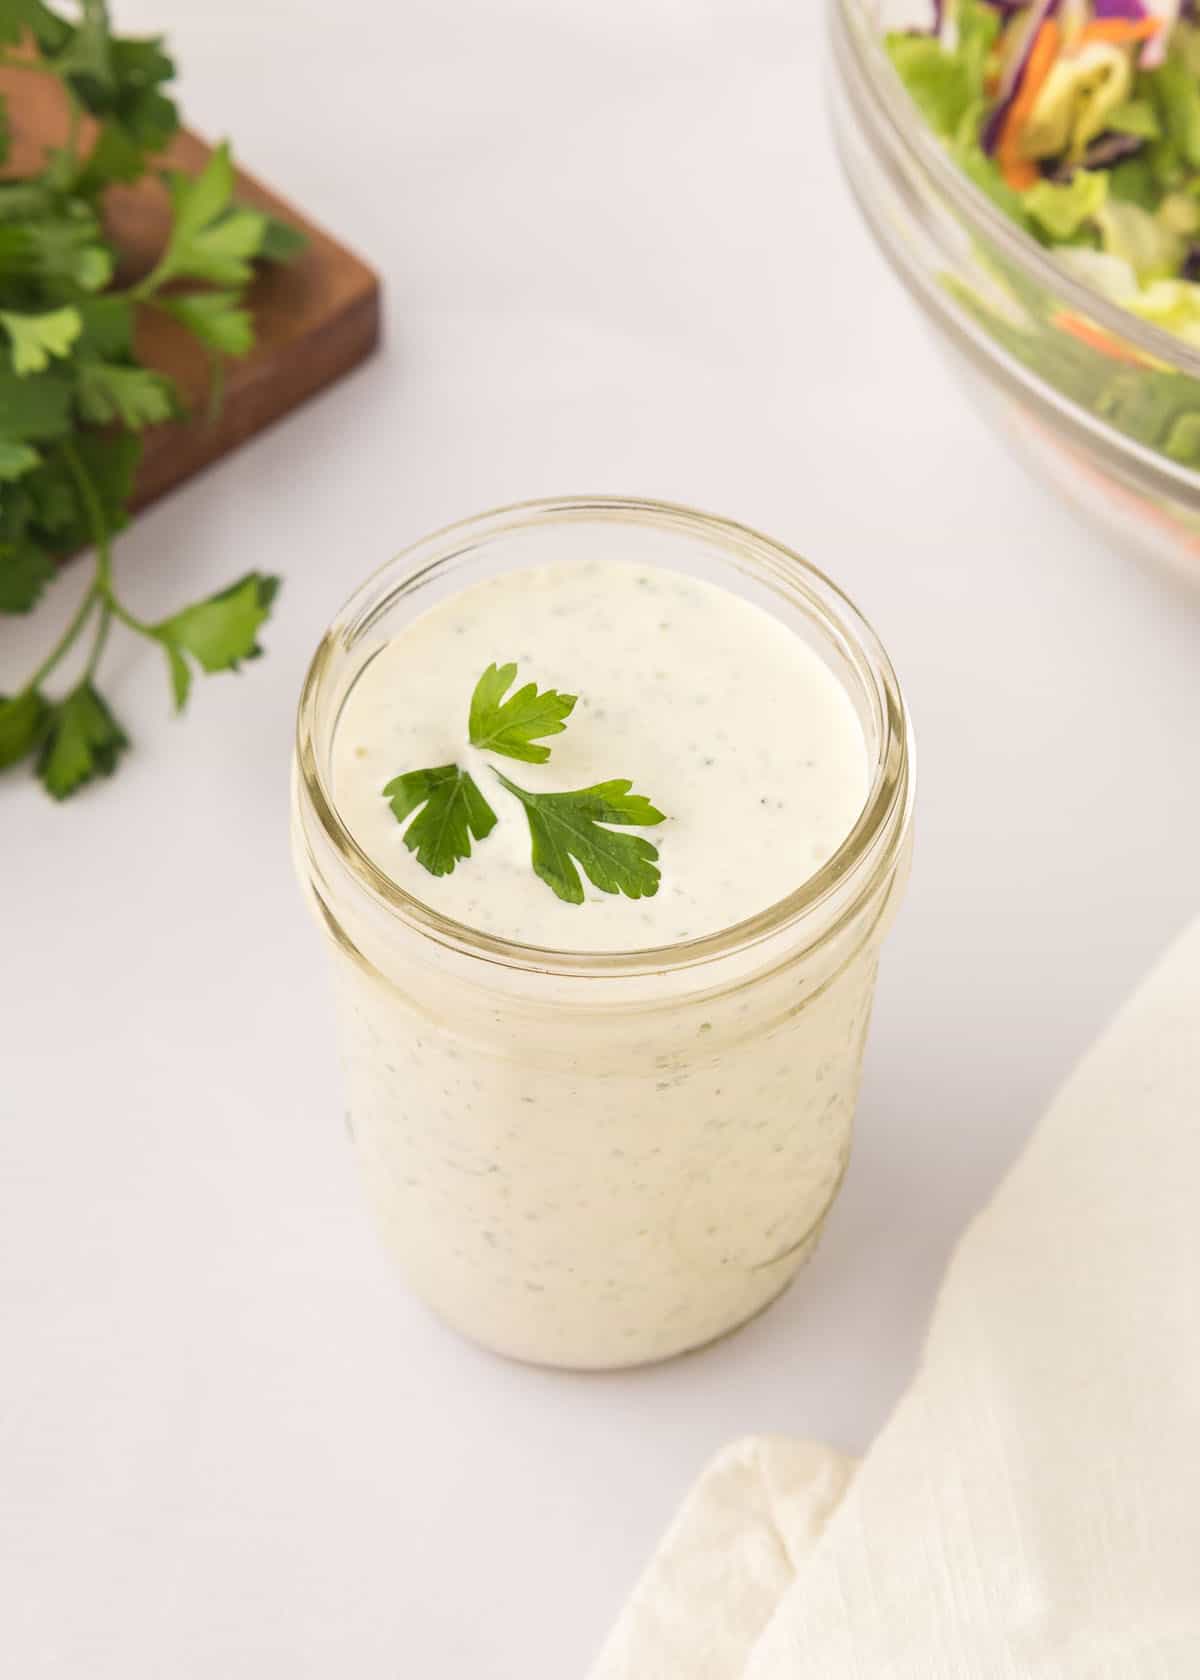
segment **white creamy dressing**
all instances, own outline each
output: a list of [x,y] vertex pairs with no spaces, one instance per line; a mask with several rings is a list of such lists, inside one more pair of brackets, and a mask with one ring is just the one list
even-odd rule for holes
[[[355,953],[354,931],[336,950],[350,1123],[384,1232],[417,1290],[452,1324],[487,1345],[523,1359],[581,1367],[633,1365],[697,1346],[742,1323],[782,1290],[809,1254],[845,1167],[882,922],[865,939],[733,985],[702,974],[686,997],[651,977],[636,1009],[591,1007],[591,982],[572,982],[518,1008],[505,998],[503,968],[479,961],[469,977],[448,970],[438,942],[408,933],[369,962]],[[347,697],[333,743],[334,801],[360,846],[397,884],[460,923],[543,947],[598,952],[668,944],[726,928],[786,897],[825,863],[854,826],[868,790],[865,738],[847,694],[817,654],[768,612],[724,590],[667,569],[581,563],[516,571],[468,589],[419,616],[373,658]],[[478,677],[490,663],[519,662],[518,680],[579,694],[579,703],[544,766],[496,760],[510,778],[533,790],[569,789],[626,776],[670,818],[646,834],[661,850],[662,885],[656,898],[632,901],[590,889],[584,905],[564,904],[531,870],[525,813],[466,742],[469,700]],[[413,858],[381,789],[399,773],[452,762],[468,765],[501,821],[451,877],[433,878]]]
[[[599,952],[667,945],[730,927],[789,895],[829,859],[856,822],[868,790],[868,764],[862,729],[843,687],[816,653],[767,611],[714,585],[665,569],[595,563],[538,567],[487,580],[426,611],[375,656],[346,699],[335,740],[333,778],[337,809],[360,846],[391,879],[431,907],[469,927],[545,948]],[[492,765],[533,791],[567,790],[625,777],[669,819],[642,832],[660,849],[661,884],[656,897],[637,900],[603,893],[584,879],[587,902],[575,906],[559,899],[530,868],[530,836],[522,806],[497,780]],[[450,876],[433,877],[408,851],[382,788],[400,773],[449,763],[468,768],[500,821]],[[550,761],[537,766],[475,751],[467,742],[467,710],[476,683],[488,664],[518,663],[514,689],[530,681],[580,697],[563,733],[546,739]]]

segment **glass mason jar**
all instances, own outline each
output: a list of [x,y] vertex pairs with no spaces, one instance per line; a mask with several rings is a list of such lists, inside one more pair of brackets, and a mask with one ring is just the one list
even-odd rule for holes
[[[755,1315],[785,1288],[810,1254],[844,1173],[881,942],[904,882],[910,847],[913,765],[910,725],[893,670],[874,634],[838,589],[800,558],[750,530],[684,509],[629,500],[595,498],[538,503],[492,513],[431,536],[375,574],[350,601],[317,649],[300,701],[293,793],[293,843],[298,872],[326,936],[333,965],[351,1131],[383,1231],[416,1291],[452,1326],[498,1352],[528,1361],[579,1368],[621,1367],[661,1359],[716,1339]],[[872,777],[856,827],[826,865],[809,877],[799,856],[794,892],[731,929],[661,949],[589,954],[525,947],[451,922],[381,873],[344,826],[331,791],[331,756],[342,703],[376,651],[431,605],[490,575],[544,563],[597,557],[682,570],[750,598],[817,650],[850,696],[864,731]]]

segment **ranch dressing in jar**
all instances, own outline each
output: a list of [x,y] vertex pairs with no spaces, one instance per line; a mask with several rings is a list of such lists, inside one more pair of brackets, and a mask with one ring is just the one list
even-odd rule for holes
[[[603,502],[516,509],[447,533],[367,585],[318,652],[302,704],[295,818],[298,862],[332,940],[351,1128],[384,1232],[416,1288],[453,1326],[517,1358],[586,1368],[658,1359],[712,1339],[754,1314],[787,1284],[810,1250],[844,1170],[880,939],[906,865],[911,788],[907,723],[887,660],[854,610],[814,571],[754,534],[679,510]],[[532,870],[526,812],[495,772],[537,795],[626,777],[667,819],[637,830],[658,849],[659,890],[637,899],[599,891],[580,870],[585,902],[566,903]],[[404,772],[452,763],[469,772],[497,821],[450,873],[435,877],[419,864],[382,789]],[[482,671],[513,661],[516,681],[579,696],[544,764],[523,763],[469,746],[467,708]]]

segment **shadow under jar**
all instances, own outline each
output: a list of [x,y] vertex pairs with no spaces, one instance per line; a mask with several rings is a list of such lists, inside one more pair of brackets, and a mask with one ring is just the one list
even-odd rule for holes
[[[844,1174],[880,947],[908,869],[913,779],[910,725],[892,668],[872,631],[834,585],[796,556],[752,531],[681,508],[617,499],[576,499],[506,509],[436,534],[382,569],[354,596],[318,648],[301,698],[293,792],[293,843],[298,872],[329,940],[352,1134],[383,1231],[415,1290],[453,1327],[494,1350],[523,1360],[577,1368],[618,1368],[662,1359],[716,1339],[754,1316],[787,1286],[810,1253]],[[430,607],[485,579],[545,563],[595,564],[597,556],[706,580],[765,609],[818,655],[850,701],[867,745],[869,792],[850,834],[814,875],[798,855],[793,891],[732,928],[652,950],[571,952],[526,946],[455,922],[398,885],[361,849],[338,809],[332,756],[345,701],[376,654]]]

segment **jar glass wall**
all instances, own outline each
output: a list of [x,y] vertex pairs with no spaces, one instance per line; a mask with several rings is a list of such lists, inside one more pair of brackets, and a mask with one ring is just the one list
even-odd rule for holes
[[[714,1339],[753,1316],[788,1284],[811,1251],[845,1169],[879,950],[907,870],[914,771],[908,718],[887,656],[856,610],[817,570],[755,532],[678,507],[593,498],[505,509],[435,535],[376,574],[351,601],[318,648],[300,701],[292,830],[298,871],[326,934],[332,959],[351,1129],[383,1231],[414,1287],[451,1325],[511,1357],[584,1369],[658,1360]],[[450,922],[381,873],[343,824],[331,790],[331,757],[343,703],[376,652],[429,606],[486,577],[547,562],[588,563],[600,556],[697,575],[752,600],[809,642],[841,683],[860,718],[872,772],[867,801],[851,833],[826,865],[809,877],[798,855],[795,891],[757,916],[719,933],[655,950],[593,953],[538,950]]]

